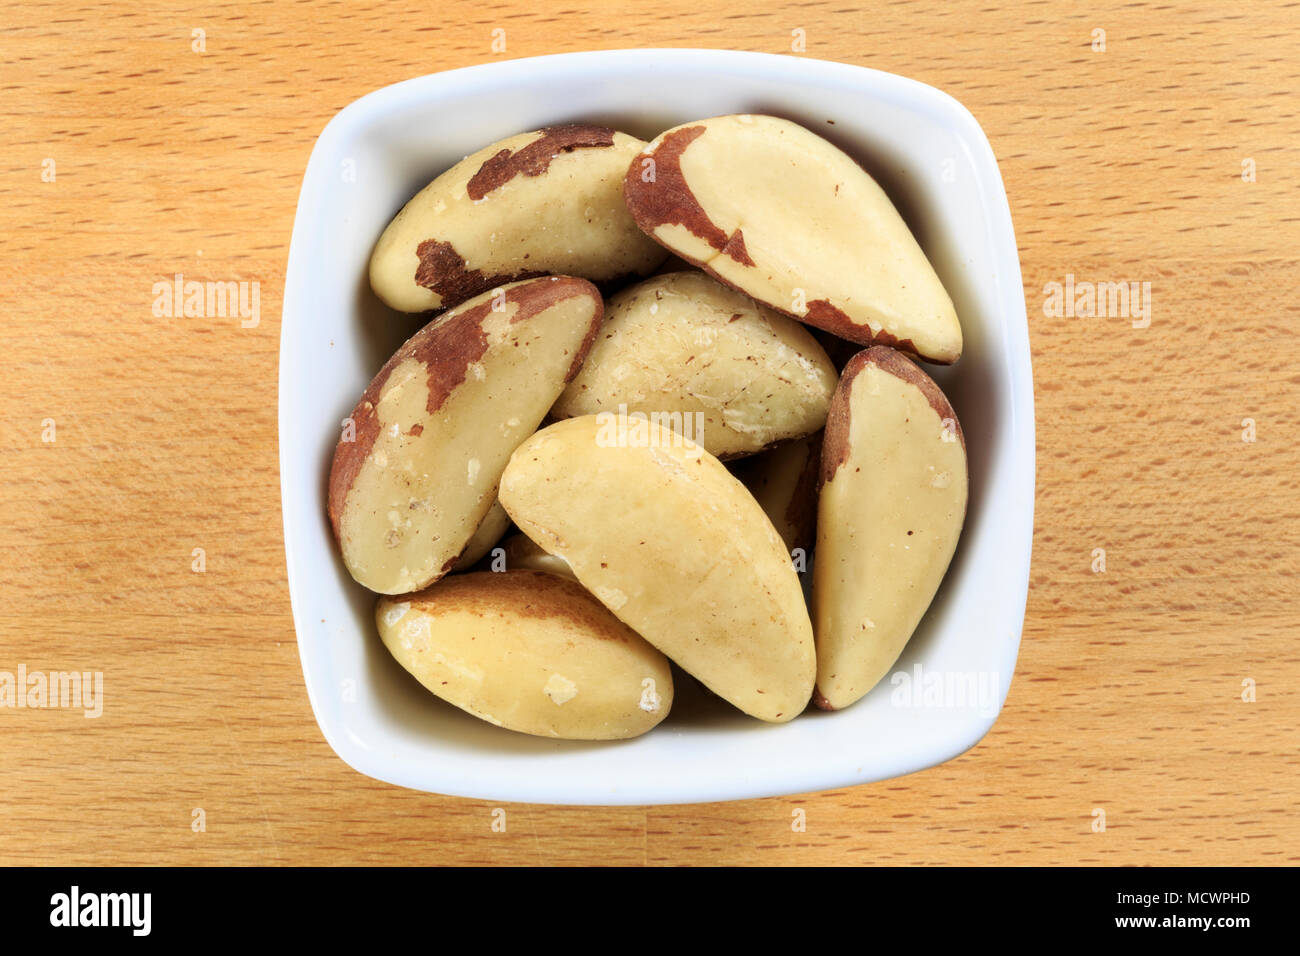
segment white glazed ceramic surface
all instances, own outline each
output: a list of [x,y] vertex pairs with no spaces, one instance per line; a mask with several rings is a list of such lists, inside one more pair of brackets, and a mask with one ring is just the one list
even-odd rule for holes
[[[967,109],[941,91],[897,76],[848,65],[777,55],[701,50],[641,50],[572,54],[500,62],[428,76],[384,88],[346,107],[323,130],[309,160],[294,226],[284,298],[279,395],[280,463],[288,577],[300,653],[311,703],[325,737],[342,759],[366,775],[406,787],[491,800],[575,804],[650,804],[750,798],[844,787],[905,774],[946,761],[973,746],[992,726],[1011,683],[1022,628],[1030,559],[1035,457],[1030,356],[1018,255],[1007,201],[992,149]],[[912,228],[955,301],[965,334],[965,354],[952,369],[928,368],[960,415],[969,452],[972,493],[965,531],[946,581],[890,677],[853,707],[833,714],[813,710],[785,725],[764,725],[701,693],[688,677],[679,681],[678,701],[666,723],[639,739],[613,743],[565,742],[512,733],[481,722],[432,697],[393,661],[379,641],[371,617],[375,598],[351,580],[338,558],[325,515],[326,477],[341,422],[382,363],[423,321],[386,310],[367,289],[366,266],[372,245],[395,212],[438,173],[483,145],[517,132],[575,120],[609,125],[646,138],[685,121],[736,112],[770,113],[797,121],[846,149],[882,184]]]

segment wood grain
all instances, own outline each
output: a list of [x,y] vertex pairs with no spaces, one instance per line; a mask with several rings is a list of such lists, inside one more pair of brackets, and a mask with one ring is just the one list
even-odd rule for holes
[[[678,0],[571,5],[443,3],[139,4],[62,0],[5,6],[0,43],[0,168],[5,194],[0,221],[0,466],[0,669],[104,671],[105,714],[89,721],[78,711],[0,709],[0,863],[1111,863],[1294,863],[1299,860],[1300,506],[1296,506],[1300,241],[1299,5],[1189,3],[949,2],[733,4],[727,9]],[[285,582],[278,494],[276,399],[280,293],[300,179],[315,137],[334,112],[371,89],[417,75],[511,56],[636,46],[717,46],[788,54],[793,29],[806,31],[806,54],[899,72],[951,92],[979,118],[1000,159],[1020,243],[1035,365],[1039,460],[1034,564],[1019,667],[1004,714],[986,740],[957,760],[901,780],[796,798],[670,808],[584,809],[509,806],[506,833],[492,833],[492,805],[407,792],[361,777],[335,757],[315,727],[301,677]],[[175,274],[261,282],[261,324],[152,316],[152,284]],[[1152,323],[1045,317],[1043,286],[1070,273],[1083,280],[1152,283]],[[806,809],[807,832],[791,832],[794,807]],[[507,52],[492,53],[492,29],[506,30]],[[1092,833],[1093,808],[1106,810],[1107,831]],[[1241,701],[1243,678],[1257,682],[1257,701]],[[191,571],[192,549],[202,547],[207,573]],[[1092,572],[1093,549],[1106,549],[1106,572]],[[1243,418],[1256,421],[1257,441],[1242,441]],[[1244,159],[1256,161],[1257,182],[1242,182]],[[57,441],[41,441],[45,418],[55,419]],[[193,29],[205,30],[206,52],[191,50]],[[1105,29],[1106,51],[1092,50],[1092,30]],[[43,160],[55,161],[56,181],[42,182]]]

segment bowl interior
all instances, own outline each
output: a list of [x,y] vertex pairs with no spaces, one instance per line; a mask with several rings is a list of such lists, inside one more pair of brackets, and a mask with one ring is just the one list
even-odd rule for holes
[[[426,77],[380,91],[349,106],[332,121],[316,144],[303,185],[286,283],[281,362],[281,470],[290,586],[305,676],[321,729],[342,757],[362,772],[405,786],[475,797],[573,803],[640,803],[709,800],[796,792],[880,779],[932,765],[970,747],[991,726],[1009,686],[1023,616],[1032,514],[1033,436],[1026,322],[1014,237],[996,162],[978,125],[958,103],[926,86],[860,68],[785,57],[705,51],[619,51],[504,62]],[[684,121],[733,112],[765,112],[797,121],[840,145],[880,182],[908,222],[954,299],[965,332],[965,355],[953,369],[926,368],[950,397],[965,431],[971,472],[970,506],[962,542],[935,602],[888,679],[852,708],[831,715],[812,711],[786,725],[768,726],[743,716],[678,672],[677,701],[666,723],[642,738],[614,744],[553,741],[499,730],[433,698],[394,662],[378,640],[372,618],[374,596],[353,582],[337,557],[325,516],[325,480],[341,423],[378,367],[427,320],[387,310],[369,290],[365,269],[372,244],[397,210],[436,175],[485,144],[523,130],[575,121],[606,124],[646,138]]]

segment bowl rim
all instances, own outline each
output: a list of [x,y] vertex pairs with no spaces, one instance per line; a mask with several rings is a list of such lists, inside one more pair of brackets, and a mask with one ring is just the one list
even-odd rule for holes
[[[314,143],[303,176],[292,229],[282,304],[277,401],[277,439],[287,584],[303,676],[314,717],[330,748],[349,766],[368,777],[412,789],[467,798],[568,805],[652,805],[763,798],[859,785],[923,770],[951,760],[975,746],[996,723],[1013,680],[1026,607],[1032,547],[1036,454],[1031,352],[1019,256],[1003,179],[989,140],[971,112],[952,95],[920,81],[863,66],[796,55],[701,48],[658,47],[575,52],[493,61],[415,77],[377,89],[347,104],[328,121]],[[295,426],[287,418],[285,393],[290,384],[284,353],[301,322],[288,319],[298,314],[303,252],[311,216],[303,216],[304,203],[319,172],[319,160],[356,122],[395,110],[437,88],[440,96],[459,86],[480,90],[487,78],[496,87],[574,72],[642,69],[651,64],[660,70],[676,65],[724,72],[757,71],[766,77],[858,88],[869,84],[873,96],[887,98],[912,111],[923,111],[950,128],[974,150],[973,167],[994,174],[977,178],[981,206],[992,214],[989,229],[1012,255],[998,275],[997,301],[1008,303],[1013,313],[1004,315],[1008,399],[1008,456],[1017,462],[1012,471],[1026,505],[1017,522],[1026,545],[1008,556],[1001,573],[1015,584],[1016,605],[1005,610],[1015,632],[1001,644],[999,701],[994,715],[962,723],[962,730],[917,758],[909,770],[847,781],[843,761],[830,761],[816,769],[749,775],[743,782],[706,788],[691,782],[685,792],[665,779],[610,793],[594,793],[590,786],[535,778],[503,780],[500,771],[441,781],[435,790],[424,777],[351,738],[335,721],[334,697],[314,682],[306,607],[306,582],[295,552],[297,541],[288,503],[292,495],[284,434]],[[1004,284],[1017,292],[1008,300]]]

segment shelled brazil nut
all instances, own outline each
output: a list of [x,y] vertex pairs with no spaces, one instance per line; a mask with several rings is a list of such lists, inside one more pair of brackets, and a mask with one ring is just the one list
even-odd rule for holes
[[569,277],[544,277],[506,285],[443,313],[404,344],[369,385],[352,414],[354,440],[347,434],[338,442],[329,479],[329,514],[347,568],[357,581],[378,593],[395,594],[418,590],[438,579],[455,563],[493,505],[500,474],[515,447],[533,433],[566,384],[577,371],[599,325],[603,307],[599,293],[588,281]]
[[832,404],[823,443],[812,604],[817,640],[818,672],[816,704],[825,709],[842,709],[862,697],[890,670],[928,608],[953,556],[965,517],[968,483],[964,438],[954,410],[936,384],[914,363],[890,348],[874,347],[859,354],[847,364]]
[[929,261],[884,191],[855,161],[827,140],[794,123],[776,117],[748,114],[723,116],[679,125],[657,136],[630,165],[625,184],[626,205],[640,227],[674,253],[772,308],[857,343],[889,345],[936,363],[952,364],[962,352],[962,333],[952,301]]
[[698,271],[658,275],[623,290],[609,301],[603,326],[582,369],[557,402],[552,415],[561,418],[623,409],[629,414],[667,413],[677,430],[683,430],[715,456],[726,459],[752,454],[777,442],[807,435],[822,428],[837,378],[834,367],[812,335],[799,324]]
[[372,288],[386,304],[401,311],[416,312],[452,306],[503,283],[544,274],[566,274],[603,282],[626,276],[650,274],[666,254],[639,230],[623,204],[622,181],[630,160],[645,145],[641,140],[602,126],[564,125],[512,136],[482,149],[440,175],[405,205],[384,231],[372,253],[369,272]]
[[589,415],[562,421],[541,430],[517,449],[501,477],[500,501],[520,529],[545,550],[566,560],[577,579],[620,619],[710,689],[746,713],[770,722],[786,722],[805,710],[816,671],[812,631],[799,580],[780,537],[752,495],[714,456],[679,434],[651,422],[623,434],[613,416]]
[[[391,357],[356,404],[330,466],[327,509],[346,569],[380,596],[374,618],[384,647],[428,691],[476,717],[521,733],[576,740],[611,740],[642,735],[667,716],[674,692],[669,662],[744,713],[772,724],[792,720],[811,702],[828,711],[850,706],[887,675],[924,616],[952,560],[965,517],[968,483],[964,437],[947,397],[908,356],[949,365],[962,355],[963,335],[952,299],[880,185],[821,135],[775,116],[733,115],[678,125],[647,143],[600,125],[560,125],[501,139],[450,168],[405,205],[374,246],[368,276],[379,299],[404,312],[443,310]],[[811,599],[806,603],[800,574],[812,564]]]
[[374,616],[382,641],[397,660],[433,694],[482,719],[523,733],[568,739],[607,740],[637,736],[658,724],[670,711],[673,695],[672,675],[665,657],[620,621],[578,584],[558,575],[529,570],[478,572],[452,576],[417,594],[379,599]]

